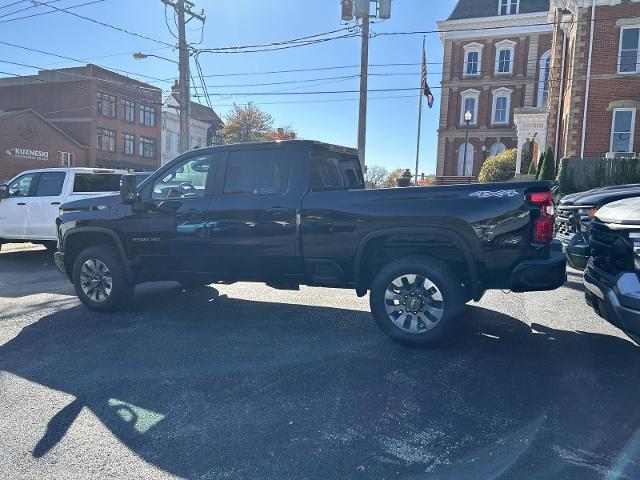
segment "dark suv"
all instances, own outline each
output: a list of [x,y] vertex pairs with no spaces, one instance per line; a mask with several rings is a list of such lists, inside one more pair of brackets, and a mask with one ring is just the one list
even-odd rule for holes
[[622,199],[640,196],[640,185],[636,184],[603,187],[583,192],[568,195],[563,198],[558,206],[556,214],[555,238],[562,242],[569,266],[583,271],[591,255],[591,248],[589,244],[590,227],[592,219],[598,210],[605,205]]
[[136,188],[135,176],[124,176],[121,195],[65,204],[58,222],[59,251],[56,255],[57,266],[72,280],[83,303],[95,311],[108,311],[128,304],[136,283],[154,280],[175,280],[195,286],[217,282],[260,281],[280,289],[296,289],[300,284],[353,289],[362,297],[369,291],[371,308],[378,325],[395,340],[410,344],[432,343],[450,329],[464,302],[480,299],[486,289],[551,290],[565,282],[565,261],[559,242],[552,242],[553,220],[551,182],[534,182],[372,190],[365,190],[361,165],[355,150],[311,141],[287,141],[223,146],[188,152],[159,170]]

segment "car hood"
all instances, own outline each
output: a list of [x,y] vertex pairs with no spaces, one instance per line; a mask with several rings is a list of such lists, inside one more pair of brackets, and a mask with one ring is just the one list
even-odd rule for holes
[[64,210],[93,210],[97,209],[99,210],[113,207],[121,203],[120,194],[114,195],[107,195],[76,200],[64,203],[61,207]]
[[565,196],[560,203],[561,206],[571,206],[590,205],[597,206],[614,201],[632,197],[640,196],[640,184],[625,185],[602,187],[583,192],[576,193]]
[[609,224],[632,225],[636,225],[640,226],[640,198],[629,198],[626,199],[610,203],[606,205],[597,211],[596,216],[600,221]]

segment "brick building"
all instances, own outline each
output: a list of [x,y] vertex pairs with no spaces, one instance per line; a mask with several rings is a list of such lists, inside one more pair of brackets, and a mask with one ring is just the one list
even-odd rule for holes
[[81,166],[117,168],[133,168],[139,170],[155,170],[160,164],[161,116],[162,96],[161,89],[100,67],[90,64],[82,67],[40,71],[37,75],[0,79],[0,110],[30,108],[80,144],[89,147],[86,159],[75,158],[73,166]]
[[569,157],[594,158],[623,153],[640,152],[640,126],[636,119],[637,111],[640,106],[640,2],[633,0],[552,0],[549,21],[554,23],[553,50],[550,81],[550,105],[547,126],[547,144],[555,146],[556,158]]
[[[548,99],[548,85],[546,81],[550,65],[553,26],[548,24],[549,0],[459,0],[449,18],[438,23],[444,50],[441,111],[440,115],[437,168],[437,176],[477,176],[486,157],[517,146],[518,140],[515,125],[515,112],[520,108],[536,108],[546,106]],[[468,144],[465,149],[465,114],[468,110],[471,114]]]
[[18,173],[29,169],[65,166],[73,164],[87,165],[90,148],[81,144],[37,113],[30,109],[19,109],[17,110],[0,110],[0,183],[6,182]]

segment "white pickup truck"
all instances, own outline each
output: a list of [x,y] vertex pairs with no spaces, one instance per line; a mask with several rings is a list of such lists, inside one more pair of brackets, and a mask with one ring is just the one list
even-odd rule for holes
[[76,200],[119,192],[121,176],[127,171],[119,170],[80,168],[48,168],[50,169],[29,170],[18,175],[4,185],[0,185],[0,248],[3,243],[14,242],[30,242],[43,244],[50,249],[54,249],[56,244],[56,226],[55,221],[59,213],[59,207],[64,203]]

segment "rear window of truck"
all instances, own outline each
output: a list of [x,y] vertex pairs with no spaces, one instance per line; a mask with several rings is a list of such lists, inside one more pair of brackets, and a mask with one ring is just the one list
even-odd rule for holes
[[120,190],[121,174],[103,174],[81,173],[75,175],[73,192],[78,193],[116,192]]
[[346,153],[332,151],[331,149],[320,147],[313,147],[310,153],[310,188],[316,190],[331,190],[364,188],[364,183],[361,173],[360,163],[358,156]]

